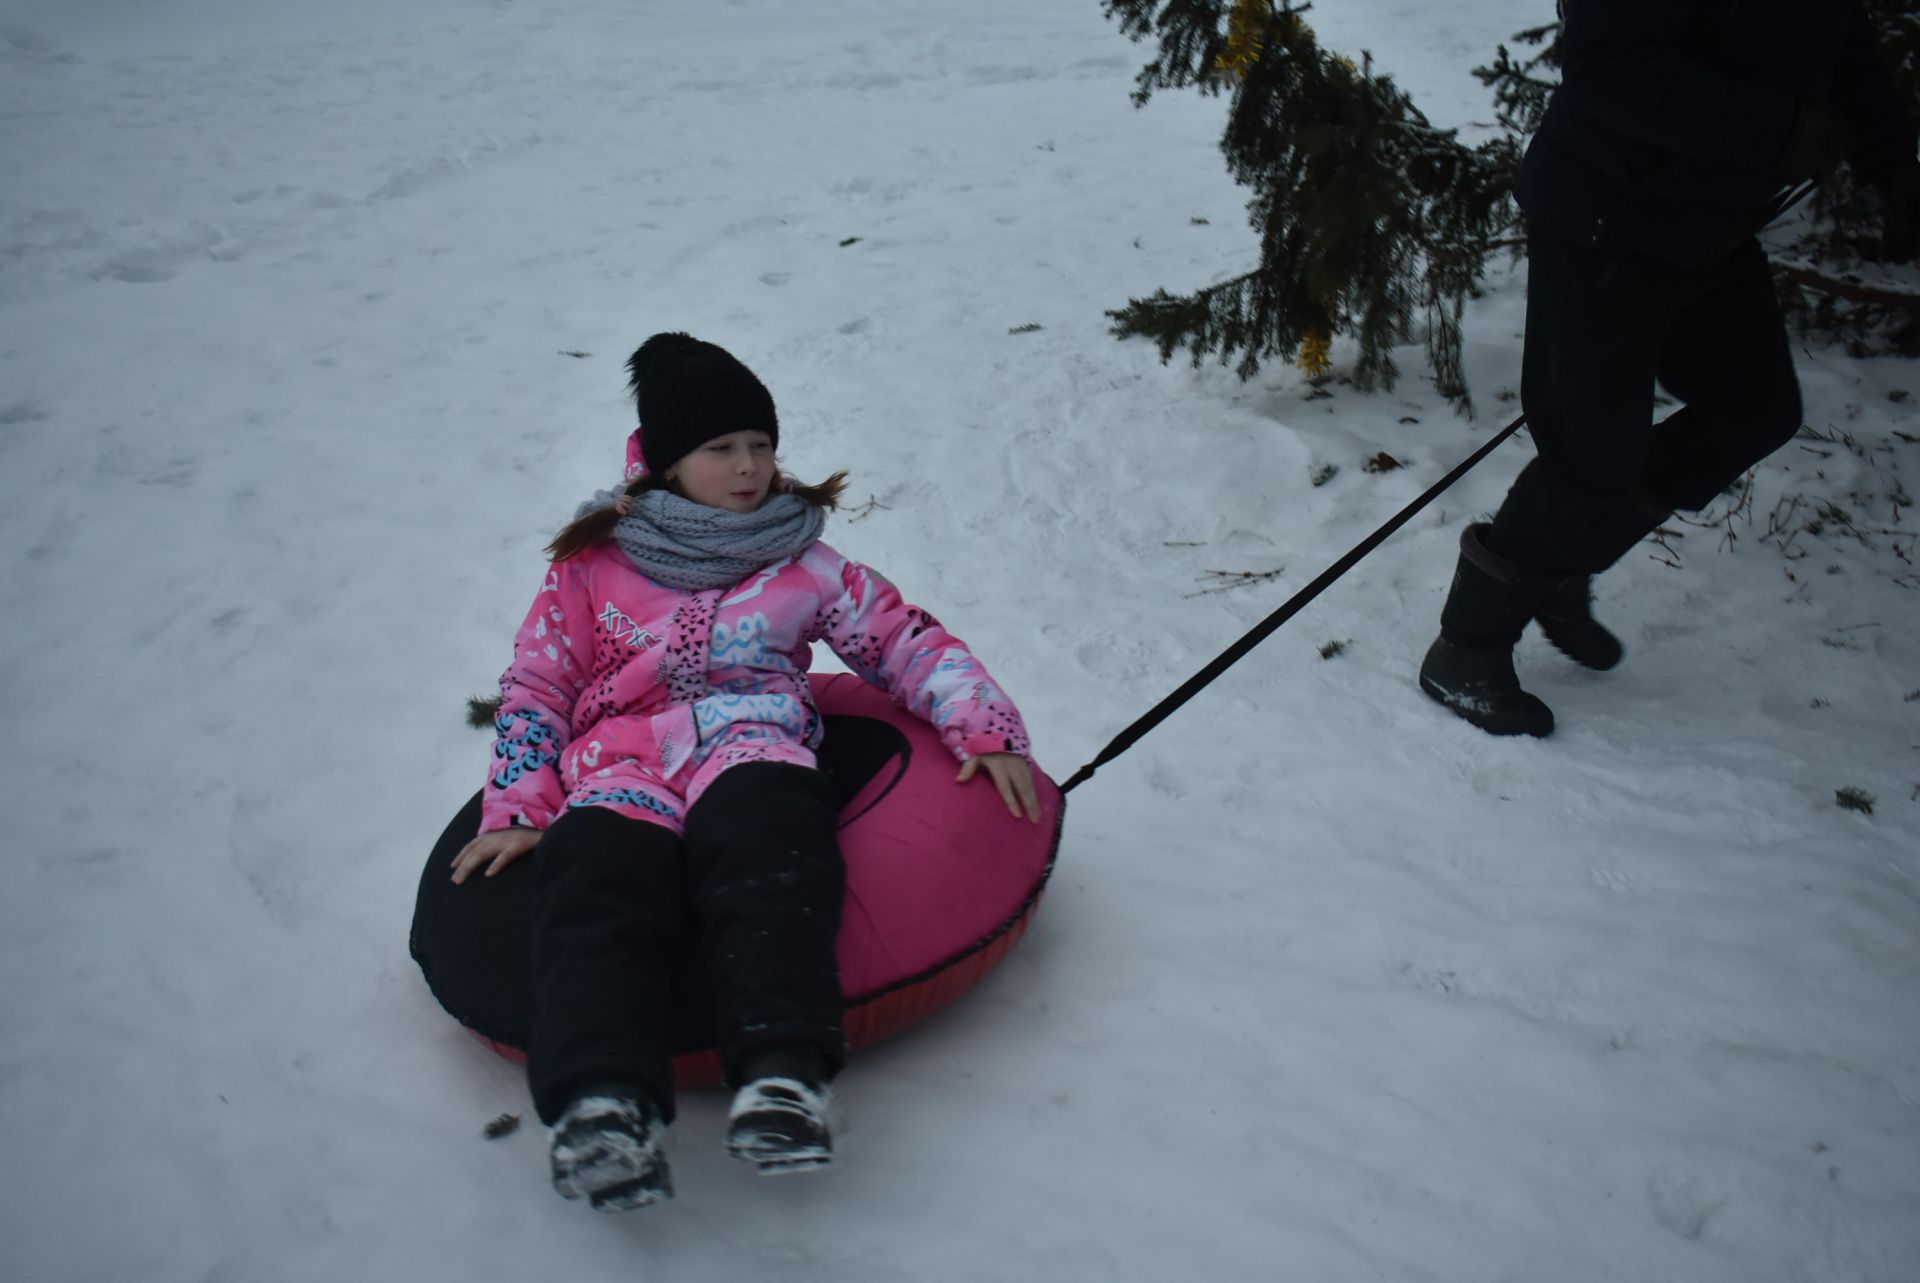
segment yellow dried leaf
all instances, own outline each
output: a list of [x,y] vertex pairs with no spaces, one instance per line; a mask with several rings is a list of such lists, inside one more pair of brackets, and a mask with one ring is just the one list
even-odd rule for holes
[[1330,336],[1318,333],[1310,333],[1302,341],[1294,363],[1309,379],[1321,377],[1331,369],[1330,351],[1331,347]]
[[1272,16],[1270,0],[1238,0],[1229,17],[1226,51],[1216,58],[1215,68],[1224,75],[1236,79],[1243,79],[1260,57],[1264,48],[1263,30]]

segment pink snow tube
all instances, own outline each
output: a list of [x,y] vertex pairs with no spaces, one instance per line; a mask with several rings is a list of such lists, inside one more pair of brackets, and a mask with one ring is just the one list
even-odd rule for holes
[[[839,953],[849,1043],[856,1051],[922,1021],[973,987],[1011,951],[1031,921],[1055,859],[1065,804],[1054,782],[1036,770],[1043,819],[1038,825],[1012,816],[984,776],[959,787],[953,781],[958,766],[933,729],[859,678],[835,673],[812,683],[828,728],[820,759],[842,798],[840,841],[848,872]],[[482,880],[453,888],[443,866],[477,828],[478,797],[448,827],[423,874],[412,934],[412,952],[442,1004],[496,1051],[521,1060],[531,1013],[531,977],[523,974],[530,930],[531,859],[510,866],[476,897],[462,895]],[[673,1065],[679,1086],[701,1086],[720,1081],[719,1058],[694,995]]]

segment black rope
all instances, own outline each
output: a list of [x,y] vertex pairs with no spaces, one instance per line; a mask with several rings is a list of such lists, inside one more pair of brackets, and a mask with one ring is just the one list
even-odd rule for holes
[[[1130,747],[1289,620],[1524,425],[1525,415],[1521,415],[1332,565],[1116,737],[1088,763],[1080,768],[1060,789],[1067,794]],[[1761,231],[1813,190],[1816,183],[1810,180],[1784,192],[1761,222]],[[1724,260],[1717,260],[1675,294],[1681,300],[1713,276]]]
[[1116,736],[1093,760],[1078,770],[1061,788],[1062,794],[1070,791],[1119,755],[1273,633],[1501,444],[1522,426],[1526,416],[1521,415],[1322,573],[1153,708]]

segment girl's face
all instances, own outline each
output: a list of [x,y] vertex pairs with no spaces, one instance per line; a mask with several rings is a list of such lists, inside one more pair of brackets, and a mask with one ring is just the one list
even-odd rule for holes
[[772,438],[765,432],[745,429],[717,437],[694,449],[665,471],[664,479],[677,484],[685,497],[694,502],[739,513],[753,512],[767,499],[776,472]]

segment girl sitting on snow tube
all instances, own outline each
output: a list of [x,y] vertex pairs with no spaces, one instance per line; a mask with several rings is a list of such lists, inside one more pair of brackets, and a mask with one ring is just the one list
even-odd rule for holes
[[770,394],[748,369],[721,348],[675,333],[648,339],[628,361],[640,419],[623,491],[592,500],[549,547],[554,561],[516,638],[514,660],[502,677],[494,767],[482,796],[480,831],[452,860],[451,881],[492,876],[534,850],[533,1020],[527,1053],[534,1106],[552,1132],[553,1185],[603,1211],[641,1206],[672,1195],[662,1141],[674,1114],[670,1037],[673,982],[689,907],[711,993],[723,1076],[737,1091],[729,1116],[727,1151],[771,1174],[829,1162],[828,1085],[846,1055],[836,945],[845,881],[833,788],[815,764],[824,726],[806,675],[811,642],[825,640],[850,668],[936,728],[964,783],[984,772],[1010,812],[1037,824],[1043,815],[1020,714],[963,644],[876,574],[818,541],[845,474],[810,488],[777,471],[778,424]]
[[[809,679],[825,727],[817,763],[833,790],[846,884],[837,950],[848,1048],[856,1052],[920,1023],[970,990],[1010,954],[1030,924],[1052,871],[1064,817],[1064,799],[1052,781],[1035,769],[1042,825],[1011,814],[992,789],[955,787],[951,753],[936,730],[851,673]],[[480,828],[484,788],[449,821],[422,867],[408,945],[434,997],[482,1043],[524,1065],[535,1009],[531,962],[536,860],[519,860],[494,875],[452,883],[448,869]],[[680,1089],[710,1087],[723,1081],[710,994],[693,939],[684,940],[670,1023],[674,1085]],[[494,705],[487,706],[484,723],[492,730]]]

